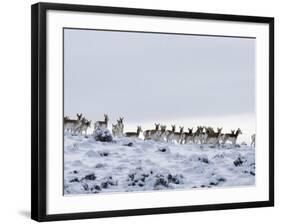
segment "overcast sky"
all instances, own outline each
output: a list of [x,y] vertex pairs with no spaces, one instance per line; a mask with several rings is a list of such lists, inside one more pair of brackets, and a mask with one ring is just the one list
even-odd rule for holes
[[96,120],[101,120],[105,112],[115,121],[118,116],[123,115],[128,122],[162,120],[172,120],[182,118],[189,119],[193,117],[223,116],[245,114],[255,114],[255,39],[222,37],[143,33],[133,32],[122,32],[64,29],[64,105],[65,115],[74,116],[77,112],[81,112],[91,119]]

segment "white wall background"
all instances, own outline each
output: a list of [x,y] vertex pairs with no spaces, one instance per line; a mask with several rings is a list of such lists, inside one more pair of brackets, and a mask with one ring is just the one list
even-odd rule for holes
[[[29,218],[30,214],[30,5],[36,1],[27,1],[19,0],[9,1],[1,1],[0,14],[0,80],[0,115],[1,119],[0,138],[0,223],[36,223]],[[280,52],[281,27],[280,22],[280,1],[276,0],[259,1],[243,0],[189,0],[120,0],[116,1],[112,0],[60,0],[60,2],[69,3],[131,7],[148,8],[202,12],[265,16],[275,16],[275,86],[275,125],[275,157],[277,162],[275,167],[276,173],[275,177],[276,183],[276,206],[272,208],[247,209],[190,213],[112,218],[93,220],[79,220],[59,223],[98,223],[102,224],[113,223],[165,223],[222,223],[233,224],[250,222],[253,223],[263,223],[280,219],[281,209],[280,187],[281,183],[280,173],[281,167],[279,161],[281,154],[279,149],[281,145],[280,136],[280,121],[281,107],[280,98],[281,94],[280,87]]]

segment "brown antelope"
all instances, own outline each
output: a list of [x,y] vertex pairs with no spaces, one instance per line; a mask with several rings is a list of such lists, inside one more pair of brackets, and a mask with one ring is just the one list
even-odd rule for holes
[[183,135],[184,127],[179,126],[180,130],[179,132],[175,132],[174,134],[174,138],[175,142],[180,143],[181,143],[181,140]]
[[112,124],[112,131],[113,137],[119,136],[118,135],[118,130],[119,132],[118,128],[118,124],[114,124],[116,125]]
[[140,134],[140,132],[142,132],[141,126],[137,126],[137,132],[127,132],[125,133],[125,137],[138,138]]
[[123,117],[119,117],[121,118],[117,119],[117,124],[112,124],[112,133],[114,137],[122,137],[123,135],[124,126],[123,121],[124,118]]
[[184,132],[181,140],[182,145],[183,143],[187,144],[191,142],[193,142],[194,135],[193,130],[193,128],[189,129],[191,128],[188,128],[188,132]]
[[228,133],[223,135],[223,139],[222,143],[225,144],[225,142],[229,141],[234,145],[235,145],[239,134],[242,134],[242,132],[240,128],[239,127],[235,133],[231,132],[233,133]]
[[91,125],[91,119],[90,121],[86,119],[85,118],[84,116],[81,121],[80,125],[77,126],[74,131],[75,133],[78,132],[81,136],[83,133],[83,131],[85,131],[85,135],[87,135],[87,130]]
[[255,144],[256,134],[252,134],[254,135],[251,135],[251,146],[254,146],[255,148]]
[[173,130],[167,130],[166,133],[166,141],[168,142],[172,142],[174,138],[174,134],[176,129],[176,126],[175,125],[171,125],[172,129]]
[[155,123],[155,129],[153,130],[146,130],[143,132],[144,138],[144,140],[148,140],[153,138],[159,130],[160,124]]
[[160,132],[158,140],[161,141],[165,141],[166,133],[166,125],[161,125],[160,128]]
[[219,144],[219,142],[222,136],[222,128],[217,128],[217,132],[213,132],[215,131],[212,129],[207,129],[206,132],[207,135],[206,140],[206,144]]
[[82,113],[80,114],[77,113],[77,118],[76,120],[72,119],[68,119],[70,118],[68,116],[64,117],[64,130],[69,131],[71,132],[75,130],[75,128],[81,124]]
[[[215,132],[213,128],[209,126],[210,127],[203,127],[200,134],[199,135],[200,143],[202,144],[206,144],[207,142],[208,133],[209,134],[215,134]],[[205,133],[204,131],[205,128]]]
[[204,128],[200,126],[198,126],[197,129],[194,134],[193,140],[194,144],[203,143],[203,137],[204,135],[203,130]]
[[94,125],[94,127],[95,129],[100,128],[107,128],[109,119],[107,114],[104,114],[104,121],[96,121]]
[[117,131],[118,129],[117,135],[118,137],[122,137],[123,136],[124,126],[124,122],[123,124],[124,117],[120,117],[118,121],[117,119]]

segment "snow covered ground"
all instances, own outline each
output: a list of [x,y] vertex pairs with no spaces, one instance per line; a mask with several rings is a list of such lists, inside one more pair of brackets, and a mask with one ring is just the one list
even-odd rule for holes
[[82,136],[73,136],[69,133],[65,133],[64,138],[64,191],[65,195],[118,192],[144,191],[149,190],[182,189],[238,186],[255,185],[255,151],[254,147],[243,145],[232,146],[227,144],[223,147],[214,148],[209,145],[199,145],[195,144],[183,145],[150,141],[144,141],[141,139],[117,138],[112,142],[101,142],[97,141],[91,136],[86,137]]

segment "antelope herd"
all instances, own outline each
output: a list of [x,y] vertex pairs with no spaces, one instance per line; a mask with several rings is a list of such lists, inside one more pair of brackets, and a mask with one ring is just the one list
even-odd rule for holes
[[87,130],[91,125],[91,121],[88,120],[84,117],[82,117],[82,114],[77,114],[77,119],[70,119],[68,116],[64,117],[64,130],[72,132],[75,134],[77,134],[77,133],[82,135],[84,130],[86,135],[87,134]]
[[[222,133],[222,128],[217,128],[216,132],[212,127],[200,126],[197,127],[196,131],[193,131],[193,128],[188,128],[188,132],[184,132],[184,127],[179,125],[179,131],[176,131],[176,125],[171,125],[171,130],[168,130],[166,125],[162,125],[158,123],[155,123],[155,128],[153,129],[143,131],[141,126],[137,126],[136,132],[124,132],[124,117],[119,117],[116,124],[112,124],[112,133],[114,137],[120,137],[139,138],[142,131],[144,140],[152,140],[160,142],[176,143],[181,144],[210,144],[219,145],[220,143],[225,144],[226,142],[230,142],[235,146],[238,136],[243,133],[239,127],[236,131],[231,129],[231,133]],[[70,119],[68,116],[64,117],[64,130],[72,133],[82,135],[84,131],[86,136],[87,130],[91,125],[91,120],[88,120],[80,114],[77,114],[77,119]],[[94,129],[107,129],[108,127],[109,118],[107,114],[104,114],[104,120],[100,121],[96,121],[94,124]],[[251,137],[251,145],[255,146],[255,133]]]

